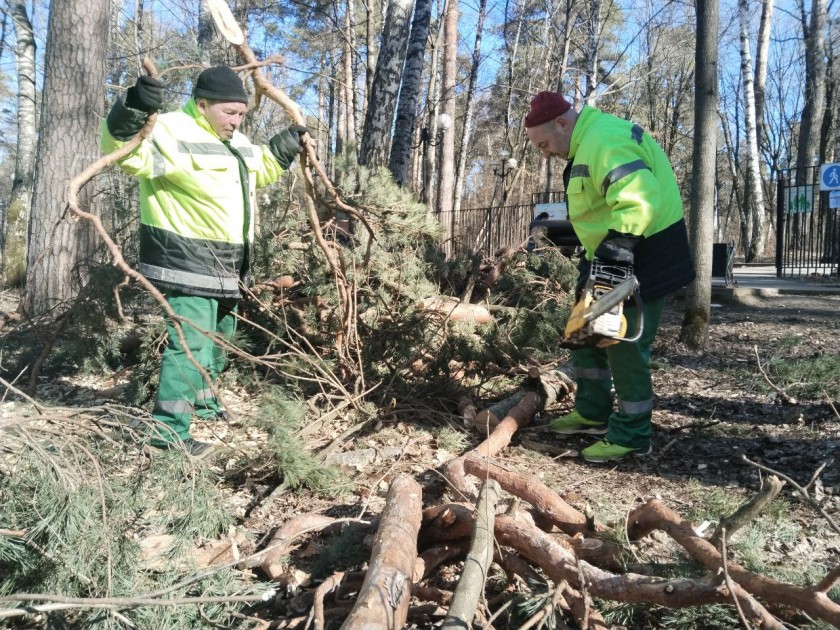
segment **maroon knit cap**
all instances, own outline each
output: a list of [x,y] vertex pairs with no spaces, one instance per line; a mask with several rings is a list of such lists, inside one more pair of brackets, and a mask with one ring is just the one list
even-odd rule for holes
[[530,105],[530,109],[525,119],[525,127],[528,128],[540,125],[555,119],[568,111],[571,107],[570,103],[565,100],[563,96],[555,92],[546,91],[542,91],[533,98]]

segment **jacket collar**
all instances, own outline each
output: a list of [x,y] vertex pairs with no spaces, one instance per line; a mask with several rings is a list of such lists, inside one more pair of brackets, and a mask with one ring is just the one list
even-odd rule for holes
[[585,105],[582,109],[575,124],[570,142],[569,153],[569,159],[573,159],[580,145],[583,138],[592,126],[594,122],[603,113],[598,109],[589,105]]
[[211,134],[217,139],[221,140],[204,116],[199,110],[194,98],[190,98],[184,105],[183,110],[186,114],[193,118],[200,127]]

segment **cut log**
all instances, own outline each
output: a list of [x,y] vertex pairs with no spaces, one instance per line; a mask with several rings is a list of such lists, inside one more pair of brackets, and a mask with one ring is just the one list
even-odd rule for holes
[[266,575],[272,580],[279,580],[285,573],[285,565],[280,561],[291,551],[293,540],[300,535],[307,532],[319,531],[331,525],[335,522],[333,518],[316,514],[304,514],[291,519],[278,529],[268,544],[264,552],[254,557],[248,566],[259,566]]
[[429,313],[435,313],[440,315],[451,321],[463,321],[472,322],[476,324],[489,324],[494,322],[493,318],[489,311],[483,306],[475,304],[460,303],[457,298],[435,297],[428,297],[418,301],[416,306],[421,311]]
[[366,577],[352,610],[342,626],[342,630],[393,629],[402,628],[406,621],[411,595],[411,578],[417,555],[417,538],[420,527],[422,504],[422,491],[420,485],[407,475],[400,475],[391,483],[377,533]]
[[447,616],[442,627],[446,630],[455,630],[471,627],[476,610],[483,593],[490,566],[493,558],[494,544],[493,534],[495,511],[500,492],[499,484],[491,479],[483,483],[476,512],[476,523],[470,549]]
[[550,488],[533,476],[507,470],[496,464],[478,458],[472,453],[463,459],[464,471],[479,478],[488,478],[496,480],[504,490],[528,502],[542,515],[564,532],[570,535],[579,534],[592,534],[594,530],[585,515],[572,507],[561,498]]
[[514,433],[521,427],[526,426],[536,412],[541,406],[541,397],[537,392],[527,391],[519,402],[496,427],[486,440],[473,450],[462,456],[451,460],[444,467],[444,475],[450,483],[465,499],[474,500],[477,494],[477,488],[473,482],[467,478],[464,469],[464,460],[467,455],[488,458],[495,455],[509,444]]

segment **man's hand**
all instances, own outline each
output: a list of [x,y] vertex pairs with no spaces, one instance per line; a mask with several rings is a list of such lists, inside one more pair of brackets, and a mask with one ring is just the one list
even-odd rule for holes
[[160,110],[163,104],[163,83],[159,80],[149,76],[141,75],[137,80],[136,84],[128,89],[126,95],[125,103],[128,107],[151,114]]
[[272,153],[282,168],[286,171],[295,159],[297,155],[301,150],[300,140],[302,135],[311,131],[307,127],[297,124],[293,124],[277,134],[269,140],[269,147]]

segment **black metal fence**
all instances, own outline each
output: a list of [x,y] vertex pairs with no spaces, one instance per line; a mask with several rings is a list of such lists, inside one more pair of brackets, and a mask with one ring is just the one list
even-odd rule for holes
[[[840,181],[840,165],[830,165],[822,174],[819,166],[809,167],[800,182],[795,169],[785,170],[780,173],[777,190],[777,223],[776,268],[778,277],[795,277],[837,274],[840,261]],[[837,185],[838,191],[820,191],[821,176],[829,186]]]
[[455,255],[467,251],[491,255],[500,249],[508,246],[516,248],[524,245],[529,237],[529,227],[533,218],[533,204],[483,208],[461,209],[453,221],[452,213],[442,213],[436,216],[445,226],[448,222],[453,225],[451,247],[447,249]]

